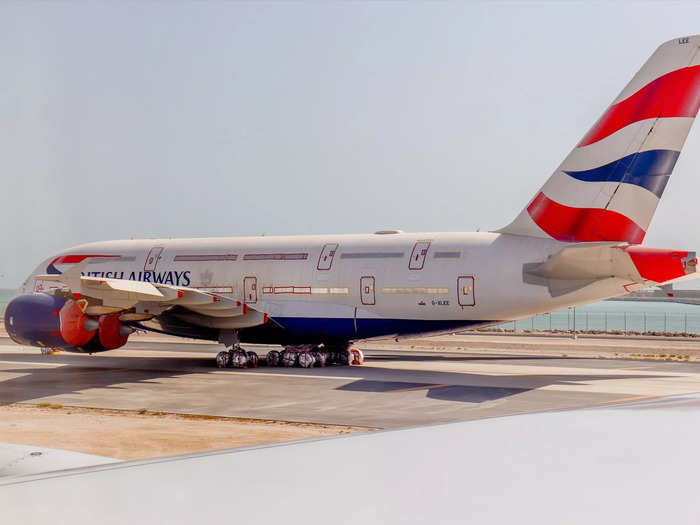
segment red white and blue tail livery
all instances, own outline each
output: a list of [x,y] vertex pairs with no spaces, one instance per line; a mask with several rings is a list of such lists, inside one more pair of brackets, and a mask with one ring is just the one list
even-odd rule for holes
[[635,244],[642,242],[658,203],[662,195],[700,106],[700,59],[697,37],[671,40],[660,46],[575,148],[513,223],[500,231],[511,233],[548,237],[567,242],[624,241]]
[[[239,349],[240,342],[288,344],[283,363],[324,364],[329,357],[347,362],[349,344],[359,339],[455,330],[507,321],[625,294],[644,287],[697,277],[695,251],[640,246],[700,106],[700,36],[677,38],[661,45],[510,226],[495,232],[460,233],[381,231],[372,234],[105,241],[76,246],[47,258],[32,272],[5,311],[5,325],[10,336],[20,344],[85,352],[104,351],[122,346],[135,328],[219,341],[231,349],[216,356],[220,365],[256,364],[258,358]],[[268,357],[269,364],[281,361],[274,351]]]

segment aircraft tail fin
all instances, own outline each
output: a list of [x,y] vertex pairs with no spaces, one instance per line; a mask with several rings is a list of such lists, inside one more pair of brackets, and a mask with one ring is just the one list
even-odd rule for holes
[[700,106],[700,35],[669,40],[657,49],[514,221],[498,232],[548,238],[569,242],[622,241],[637,244],[642,241]]

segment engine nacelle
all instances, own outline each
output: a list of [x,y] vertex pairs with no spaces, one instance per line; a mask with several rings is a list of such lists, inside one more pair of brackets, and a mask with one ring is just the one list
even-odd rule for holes
[[81,346],[85,345],[93,339],[97,327],[95,322],[85,312],[89,303],[84,299],[74,300],[68,299],[59,312],[60,328],[60,333],[64,341],[72,346]]
[[64,348],[71,346],[62,338],[60,327],[59,312],[66,302],[66,298],[40,293],[21,295],[11,300],[7,306],[4,314],[5,326],[9,336],[18,344],[54,348]]
[[37,293],[18,296],[9,302],[5,311],[5,327],[10,337],[18,344],[91,353],[119,348],[125,344],[132,329],[120,322],[118,314],[103,315],[98,317],[91,316],[86,313],[88,303],[83,299],[75,300],[56,295]]
[[128,337],[132,332],[131,328],[121,323],[119,319],[119,314],[112,314],[108,315],[100,315],[98,323],[98,336],[100,344],[107,350],[116,349],[126,344]]

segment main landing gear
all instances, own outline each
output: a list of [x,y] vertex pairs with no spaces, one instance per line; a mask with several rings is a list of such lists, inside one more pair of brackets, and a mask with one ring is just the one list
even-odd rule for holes
[[226,346],[229,350],[219,352],[216,357],[216,363],[218,368],[253,368],[258,366],[259,362],[259,358],[255,352],[248,352],[241,348],[239,335],[237,330],[220,330],[219,342]]
[[226,351],[219,352],[216,357],[216,363],[218,368],[257,368],[260,361],[258,355],[252,351],[245,351],[239,346]]
[[350,343],[339,345],[305,345],[287,346],[281,351],[272,350],[263,357],[259,357],[255,352],[245,350],[241,348],[237,332],[221,335],[219,341],[227,346],[229,350],[219,352],[216,357],[216,363],[218,368],[255,368],[259,366],[280,367],[300,367],[304,368],[323,367],[330,365],[361,365],[364,361],[363,353],[359,349],[350,348]]

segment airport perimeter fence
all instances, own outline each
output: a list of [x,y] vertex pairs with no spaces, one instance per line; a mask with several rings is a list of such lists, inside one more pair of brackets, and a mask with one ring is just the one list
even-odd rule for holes
[[678,313],[670,312],[608,312],[580,311],[576,312],[574,326],[574,309],[563,310],[520,320],[502,323],[494,327],[506,331],[571,331],[575,329],[579,331],[606,332],[633,332],[646,333],[651,332],[700,334],[700,314],[682,312]]

